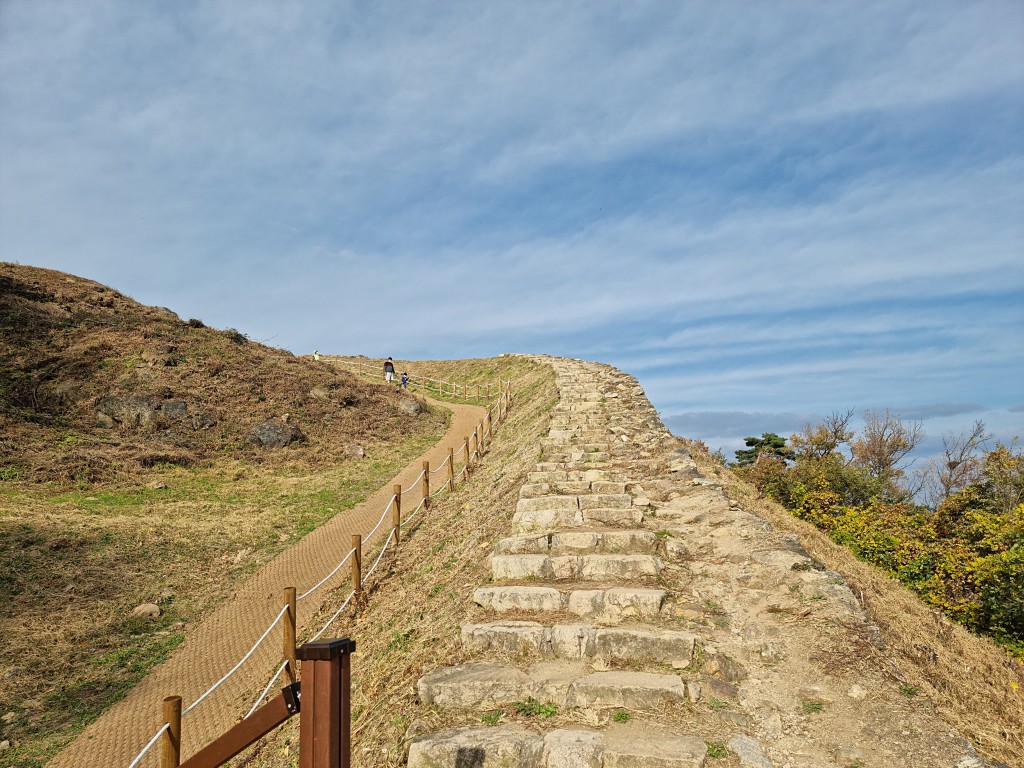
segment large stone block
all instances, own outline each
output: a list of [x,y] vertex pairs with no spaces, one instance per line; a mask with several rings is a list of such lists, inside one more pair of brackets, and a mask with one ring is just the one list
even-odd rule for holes
[[653,737],[639,738],[625,733],[619,736],[610,736],[605,739],[605,749],[602,768],[704,768],[706,762],[707,748],[703,740],[693,737]]
[[517,503],[516,512],[530,512],[546,510],[576,510],[580,507],[577,496],[565,496],[549,495],[532,498],[521,498]]
[[444,732],[422,736],[413,740],[409,747],[408,768],[535,768],[542,764],[544,749],[544,737],[511,725],[491,728],[477,728]]
[[422,704],[459,709],[481,709],[496,708],[536,695],[536,686],[528,675],[516,669],[488,663],[472,662],[451,667],[433,669],[418,680],[417,691]]
[[536,587],[520,586],[518,587],[485,587],[475,590],[473,597],[475,603],[485,608],[501,612],[515,610],[548,612],[562,610],[567,600],[558,590],[548,587]]
[[491,567],[493,579],[497,581],[512,580],[520,580],[530,578],[543,578],[548,579],[554,576],[550,559],[546,555],[538,554],[520,554],[518,555],[496,555],[491,557]]
[[662,568],[662,563],[657,557],[646,555],[585,555],[580,557],[579,576],[583,580],[597,581],[607,579],[617,579],[630,580],[655,577],[659,574]]
[[683,702],[686,696],[683,682],[678,676],[628,671],[614,671],[593,673],[572,683],[567,694],[567,706],[576,708],[599,709],[617,708],[656,711],[664,707],[666,702]]
[[595,494],[579,496],[579,504],[581,509],[586,510],[601,508],[614,509],[629,509],[632,505],[632,497],[628,494],[624,493],[620,494]]
[[602,768],[602,759],[604,748],[600,734],[587,731],[574,731],[559,729],[546,734],[544,740],[542,765],[546,768]]

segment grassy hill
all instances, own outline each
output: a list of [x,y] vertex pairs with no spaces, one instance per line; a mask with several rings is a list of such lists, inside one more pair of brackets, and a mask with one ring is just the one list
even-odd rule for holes
[[[15,745],[0,755],[0,765],[38,766],[180,643],[188,628],[262,563],[333,515],[354,505],[443,433],[449,416],[442,410],[406,415],[398,408],[404,396],[330,365],[250,342],[239,331],[211,329],[198,320],[183,321],[167,309],[143,306],[112,288],[59,272],[0,263],[0,596],[0,716],[0,738]],[[267,447],[253,438],[261,424],[273,434],[300,438],[285,447]],[[131,616],[132,608],[144,602],[156,603],[163,613],[156,621]]]

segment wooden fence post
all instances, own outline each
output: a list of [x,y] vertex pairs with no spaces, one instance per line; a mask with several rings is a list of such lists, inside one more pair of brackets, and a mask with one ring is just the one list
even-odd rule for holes
[[163,701],[163,721],[169,725],[162,738],[161,768],[177,768],[180,764],[180,747],[182,700],[180,696],[168,696]]
[[347,638],[340,640],[320,641],[305,644],[298,650],[298,656],[302,661],[302,705],[300,711],[299,768],[351,768],[351,655],[357,644]]
[[471,454],[470,449],[470,438],[466,437],[464,442],[465,462],[465,470],[467,477],[471,474],[471,469],[470,458]]
[[285,587],[283,595],[284,603],[288,609],[285,616],[285,622],[283,628],[283,658],[287,663],[286,670],[293,683],[296,678],[297,669],[295,653],[296,645],[296,587]]
[[352,587],[357,599],[361,594],[361,560],[362,538],[360,534],[351,534],[352,558],[351,570],[352,582]]
[[402,488],[401,484],[394,484],[393,489],[394,495],[392,509],[392,530],[394,543],[394,547],[397,548],[399,543],[401,520],[401,510]]
[[481,457],[484,451],[486,440],[486,435],[484,427],[484,420],[481,420],[478,427],[478,433],[479,437],[478,442],[478,449]]
[[421,491],[424,505],[424,509],[430,509],[430,465],[429,461],[422,462],[423,476],[421,484]]
[[454,449],[449,447],[448,458],[448,472],[449,492],[453,493],[455,490],[454,455]]
[[486,401],[490,403],[491,397],[491,386],[489,382],[486,386]]

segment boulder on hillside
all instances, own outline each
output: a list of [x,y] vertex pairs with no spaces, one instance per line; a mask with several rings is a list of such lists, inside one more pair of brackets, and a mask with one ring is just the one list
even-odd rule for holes
[[406,397],[401,400],[398,406],[400,412],[405,415],[410,416],[415,416],[427,411],[427,406],[421,401],[411,397]]
[[101,399],[97,405],[97,422],[100,426],[108,428],[118,424],[132,428],[149,426],[156,415],[157,410],[150,398],[135,395],[129,396],[115,396],[111,395]]
[[297,425],[278,418],[272,417],[259,424],[252,433],[251,438],[253,442],[268,448],[278,448],[285,447],[294,443],[305,441],[306,437]]

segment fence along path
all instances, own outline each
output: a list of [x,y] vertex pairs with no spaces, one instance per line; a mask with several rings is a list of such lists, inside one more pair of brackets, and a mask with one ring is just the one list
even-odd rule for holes
[[[359,505],[340,514],[265,565],[188,635],[171,657],[152,672],[48,764],[53,768],[93,765],[145,768],[159,765],[161,736],[166,727],[161,704],[166,695],[182,696],[184,706],[180,751],[183,760],[210,742],[259,704],[252,692],[271,689],[267,678],[282,675],[283,588],[297,587],[296,623],[301,638],[315,629],[309,623],[323,607],[333,588],[344,586],[351,572],[345,565],[352,552],[352,535],[363,535],[364,581],[392,538],[391,519],[395,485],[403,488],[402,521],[406,523],[422,510],[423,461],[431,466],[430,492],[432,496],[448,488],[449,460],[454,455],[453,474],[465,473],[466,458],[475,462],[480,453],[480,435],[486,440],[508,407],[509,391],[504,389],[490,408],[430,401],[453,411],[451,425],[442,439]],[[330,621],[308,640],[329,633]],[[330,619],[340,615],[343,605]],[[279,688],[284,682],[271,680]]]

